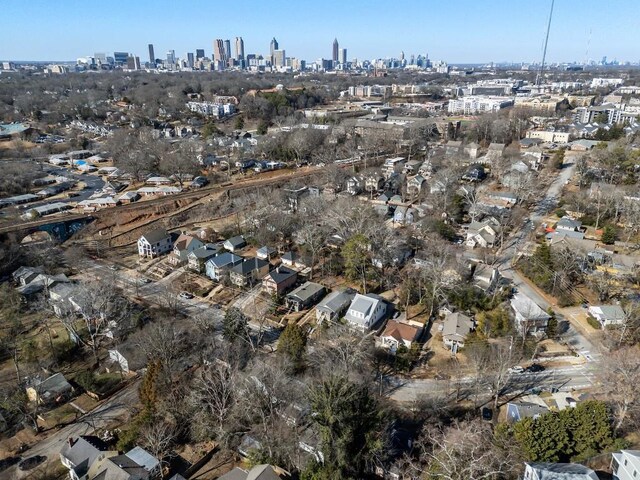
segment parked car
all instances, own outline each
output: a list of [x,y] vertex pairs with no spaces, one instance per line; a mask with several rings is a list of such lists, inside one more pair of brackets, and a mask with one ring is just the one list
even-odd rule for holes
[[188,292],[181,292],[179,295],[180,298],[187,299],[193,299],[194,297],[194,295]]
[[515,366],[508,369],[509,374],[510,373],[517,374],[522,373],[526,370],[521,366]]
[[544,371],[546,369],[542,365],[534,363],[528,367],[527,367],[525,371],[529,373],[536,373]]

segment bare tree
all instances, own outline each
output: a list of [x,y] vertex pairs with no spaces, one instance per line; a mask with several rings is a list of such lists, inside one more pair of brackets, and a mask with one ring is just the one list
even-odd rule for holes
[[139,438],[144,447],[156,458],[164,463],[166,457],[169,453],[177,437],[177,430],[175,425],[171,422],[162,418],[155,418],[148,422],[140,429]]
[[[615,429],[620,430],[625,424],[629,424],[629,419],[633,418],[637,422],[640,409],[640,347],[636,345],[632,347],[625,347],[603,356],[598,373],[598,378],[606,395],[607,400],[612,406],[615,419]],[[632,422],[629,426],[638,424]]]

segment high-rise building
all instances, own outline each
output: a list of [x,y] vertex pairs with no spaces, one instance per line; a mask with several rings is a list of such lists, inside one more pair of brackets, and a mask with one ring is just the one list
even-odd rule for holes
[[334,65],[338,63],[339,59],[339,44],[337,40],[337,38],[335,38],[333,43],[333,47],[332,58]]
[[126,67],[130,70],[140,70],[140,61],[139,57],[131,55],[129,55],[127,59]]
[[273,64],[274,62],[274,52],[279,49],[279,46],[277,41],[275,37],[274,37],[270,43],[270,60]]
[[168,50],[166,57],[168,66],[169,65],[175,65],[176,61],[175,52],[174,50]]
[[227,61],[232,58],[231,53],[231,44],[230,40],[226,39],[228,40],[224,40],[225,57],[225,61]]
[[215,39],[213,46],[213,55],[214,61],[218,64],[219,68],[224,68],[227,62],[227,57],[226,59],[224,40],[222,39]]
[[126,65],[127,61],[129,55],[128,52],[114,52],[114,63],[121,66]]
[[286,64],[286,54],[284,49],[282,50],[274,50],[273,55],[273,60],[272,64],[275,66],[280,67],[284,67]]
[[150,65],[153,67],[155,64],[155,59],[154,48],[153,44],[148,44],[149,60]]
[[106,54],[104,53],[95,53],[94,56],[96,64],[105,64],[107,63],[106,58]]
[[347,49],[345,48],[340,48],[339,51],[338,59],[340,64],[345,65],[347,64]]
[[235,40],[235,56],[236,60],[244,60],[244,42],[242,38],[243,37],[236,37]]
[[196,49],[196,60],[197,60],[201,59],[205,57],[204,49]]
[[194,63],[195,65],[194,59],[194,55],[192,52],[188,52],[187,55],[187,63],[190,68],[194,68]]

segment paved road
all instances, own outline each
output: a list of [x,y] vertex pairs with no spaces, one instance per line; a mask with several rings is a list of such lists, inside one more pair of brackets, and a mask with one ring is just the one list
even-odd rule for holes
[[[593,363],[565,367],[551,368],[539,373],[512,374],[508,383],[509,385],[503,395],[509,396],[516,396],[521,395],[533,388],[557,389],[568,392],[592,387],[596,384]],[[390,378],[389,383],[392,390],[390,397],[401,403],[409,403],[428,398],[442,398],[454,394],[459,385],[461,390],[465,390],[472,395],[476,390],[484,397],[489,397],[488,383],[481,377],[476,383],[476,378],[469,375],[458,380],[454,379],[446,380],[424,379],[402,380]]]
[[[132,407],[138,404],[138,391],[140,380],[136,380],[132,383],[108,399],[94,410],[82,416],[74,423],[62,428],[52,435],[41,441],[25,452],[21,454],[22,458],[38,455],[45,455],[49,461],[57,461],[61,448],[70,436],[74,437],[91,434],[96,430],[103,429],[109,426],[111,422],[118,419],[131,412]],[[0,478],[25,478],[34,472],[22,472],[15,466],[0,473]]]
[[[545,310],[552,306],[549,302],[527,283],[517,272],[512,269],[512,261],[516,256],[519,249],[533,233],[532,226],[538,229],[543,218],[556,207],[564,185],[569,181],[575,172],[577,156],[573,156],[573,163],[566,164],[558,176],[550,185],[543,198],[531,213],[526,223],[508,239],[505,248],[501,251],[498,264],[501,275],[510,280],[517,289],[531,298]],[[596,359],[600,354],[599,349],[573,326],[570,322],[567,329],[562,336],[562,340],[588,360]],[[560,312],[556,312],[559,319],[564,319]]]

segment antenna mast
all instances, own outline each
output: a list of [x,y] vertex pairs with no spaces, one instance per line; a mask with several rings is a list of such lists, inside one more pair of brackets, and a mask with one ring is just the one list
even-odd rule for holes
[[541,65],[536,81],[536,85],[540,85],[540,83],[545,64],[546,55],[550,29],[554,5],[555,0],[552,0],[551,5],[546,34],[544,45],[543,54]]

